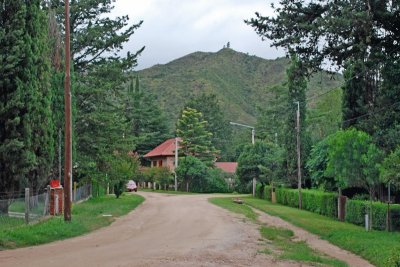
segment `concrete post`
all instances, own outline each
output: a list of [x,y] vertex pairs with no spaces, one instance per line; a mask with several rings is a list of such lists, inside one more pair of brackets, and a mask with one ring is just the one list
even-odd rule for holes
[[29,196],[30,198],[29,188],[25,188],[25,223],[28,224],[29,222]]

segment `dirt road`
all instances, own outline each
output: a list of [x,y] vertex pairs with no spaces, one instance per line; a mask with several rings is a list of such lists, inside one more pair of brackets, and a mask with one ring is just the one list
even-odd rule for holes
[[59,266],[181,266],[306,266],[293,262],[277,262],[270,256],[257,252],[260,248],[260,235],[256,225],[247,222],[241,217],[208,203],[206,195],[169,195],[153,193],[140,193],[146,198],[145,202],[131,213],[119,219],[111,225],[84,236],[40,246],[0,252],[0,266],[30,266],[50,267]]

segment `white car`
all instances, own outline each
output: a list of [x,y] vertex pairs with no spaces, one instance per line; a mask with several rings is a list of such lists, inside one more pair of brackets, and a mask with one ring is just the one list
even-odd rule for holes
[[136,183],[132,180],[129,180],[127,184],[127,190],[130,192],[135,191],[133,192],[137,192],[137,187]]

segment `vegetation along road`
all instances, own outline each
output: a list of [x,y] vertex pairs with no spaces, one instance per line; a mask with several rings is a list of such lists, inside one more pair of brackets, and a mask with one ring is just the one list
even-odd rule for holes
[[0,258],[1,266],[107,266],[275,266],[308,266],[303,263],[292,260],[276,258],[271,254],[261,252],[266,241],[261,238],[258,224],[246,219],[242,216],[225,210],[213,205],[206,200],[211,195],[171,195],[146,192],[141,192],[146,199],[143,204],[127,215],[119,219],[112,225],[83,236],[44,245],[0,252]]

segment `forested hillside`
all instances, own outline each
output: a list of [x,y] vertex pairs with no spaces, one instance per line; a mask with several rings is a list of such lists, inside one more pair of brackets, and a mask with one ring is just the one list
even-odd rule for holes
[[[257,112],[257,107],[266,108],[276,96],[271,87],[284,83],[286,79],[286,69],[290,62],[285,58],[280,58],[273,60],[268,60],[235,51],[229,48],[224,48],[216,53],[196,52],[175,60],[165,65],[159,65],[134,73],[139,75],[142,88],[151,92],[156,95],[161,106],[166,111],[168,119],[171,123],[175,123],[180,111],[189,99],[202,93],[211,93],[216,95],[221,104],[227,118],[231,120],[253,124],[256,120]],[[312,97],[341,86],[341,75],[332,77],[326,73],[317,73],[311,79],[308,85],[307,95]],[[309,102],[313,106],[317,106],[321,98],[316,98]],[[287,94],[284,90],[281,94]]]

